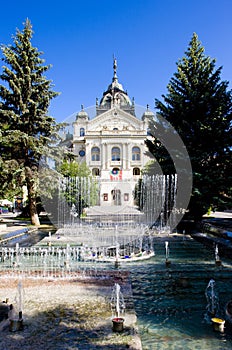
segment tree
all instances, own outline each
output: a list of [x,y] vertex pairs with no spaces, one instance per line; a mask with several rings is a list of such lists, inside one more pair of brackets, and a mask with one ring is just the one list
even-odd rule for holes
[[63,176],[63,180],[60,176],[60,180],[62,180],[62,190],[60,194],[63,198],[67,205],[67,212],[70,212],[70,207],[79,217],[83,214],[83,210],[87,207],[92,206],[97,204],[99,199],[99,181],[95,178],[90,176],[91,172],[86,163],[84,162],[80,163],[74,160],[70,160],[66,158],[57,168],[58,172]]
[[69,161],[68,159],[64,159],[63,161],[57,169],[63,176],[68,177],[86,177],[90,176],[91,171],[90,170],[85,162],[80,163],[75,161],[76,160]]
[[1,165],[9,161],[14,161],[14,169],[13,176],[8,171],[9,177],[8,178],[9,182],[13,180],[14,175],[20,176],[21,181],[25,181],[27,188],[31,220],[32,224],[39,225],[39,220],[36,205],[36,199],[38,195],[38,167],[41,156],[47,152],[45,151],[53,133],[58,129],[58,126],[53,118],[47,114],[49,105],[51,99],[59,94],[56,92],[52,91],[51,81],[46,79],[44,73],[52,66],[48,65],[44,65],[44,60],[40,57],[42,53],[35,47],[33,47],[31,41],[33,34],[31,22],[27,18],[22,33],[17,29],[13,45],[5,46],[1,47],[3,57],[2,59],[5,64],[2,68],[2,73],[0,77],[4,84],[0,86],[0,119],[1,137],[0,141],[1,155],[2,160]]
[[[188,207],[190,216],[198,219],[211,208],[215,207],[219,207],[223,208],[227,200],[231,195],[232,173],[231,169],[232,139],[231,121],[232,119],[232,97],[231,92],[228,88],[228,82],[220,79],[222,67],[216,68],[216,60],[209,57],[204,54],[204,48],[201,44],[196,33],[194,33],[184,57],[177,62],[177,71],[171,79],[167,87],[168,93],[162,96],[164,102],[160,101],[156,99],[155,104],[159,115],[170,123],[178,133],[182,139],[187,149],[191,162],[193,174],[193,187],[190,202]],[[172,167],[171,161],[167,161],[166,153],[161,145],[155,140],[151,143],[147,143],[150,150],[155,156],[158,159],[165,155],[165,161],[163,161],[165,168]]]

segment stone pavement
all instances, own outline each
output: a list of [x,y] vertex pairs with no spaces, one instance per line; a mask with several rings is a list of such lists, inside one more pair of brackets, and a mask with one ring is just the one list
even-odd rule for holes
[[[142,350],[141,341],[138,333],[136,316],[133,309],[128,307],[128,297],[132,298],[130,281],[125,275],[121,281],[121,285],[125,294],[126,311],[123,315],[124,320],[124,329],[120,333],[112,331],[112,315],[110,303],[111,299],[112,289],[117,277],[115,271],[115,277],[111,272],[111,277],[106,279],[96,278],[92,280],[83,278],[67,279],[44,279],[21,278],[22,294],[22,306],[24,329],[20,331],[11,332],[8,324],[1,330],[0,345],[0,350],[16,350],[25,349],[30,350],[34,349],[39,350],[69,350],[73,349],[88,350],[110,350],[122,349]],[[15,304],[17,293],[18,279],[1,276],[0,293],[0,297],[4,300],[8,297],[8,302],[18,311],[17,304]],[[17,319],[17,311],[15,319]]]

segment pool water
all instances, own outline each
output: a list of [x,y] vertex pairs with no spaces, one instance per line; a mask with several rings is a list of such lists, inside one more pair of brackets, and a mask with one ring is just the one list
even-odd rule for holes
[[[155,256],[148,260],[126,263],[120,263],[119,269],[130,271],[135,309],[138,319],[139,330],[142,342],[143,350],[163,350],[167,349],[178,350],[223,350],[232,349],[232,325],[226,322],[224,332],[216,332],[213,328],[210,315],[207,311],[207,301],[205,293],[210,280],[215,280],[215,292],[218,297],[219,305],[216,317],[225,318],[225,305],[232,297],[232,261],[221,256],[222,266],[215,266],[215,253],[212,248],[208,248],[189,237],[175,234],[166,235],[158,234],[152,238]],[[35,255],[22,253],[18,258],[18,262],[14,268],[13,261],[17,258],[17,254],[11,254],[9,258],[5,260],[1,257],[0,269],[8,272],[17,274],[18,270],[26,274],[33,270],[39,271],[39,266],[42,273],[48,276],[53,276],[54,272],[61,277],[65,276],[64,260],[68,257],[56,255],[50,260],[50,255]],[[70,260],[70,266],[73,271],[80,269],[84,275],[87,272],[102,269],[109,270],[115,267],[110,263],[80,262],[76,256],[75,261]],[[170,267],[166,265],[166,248],[168,242]]]
[[[213,328],[210,315],[207,311],[207,301],[205,292],[211,278],[215,281],[215,291],[219,300],[219,308],[217,316],[221,318],[225,317],[225,305],[232,297],[232,265],[230,261],[222,259],[222,266],[215,266],[214,252],[194,240],[179,236],[162,237],[157,236],[154,241],[155,256],[147,262],[130,265],[135,309],[137,314],[143,350],[182,349],[186,350],[200,349],[209,350],[214,349],[221,350],[232,349],[232,326],[227,322],[223,332],[216,332]],[[170,252],[169,257],[171,267],[166,267],[165,260],[165,243],[168,239]]]

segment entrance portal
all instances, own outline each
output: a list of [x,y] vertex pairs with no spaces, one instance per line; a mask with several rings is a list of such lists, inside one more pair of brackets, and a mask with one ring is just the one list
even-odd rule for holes
[[119,189],[115,189],[111,191],[112,201],[113,205],[121,205],[121,191]]

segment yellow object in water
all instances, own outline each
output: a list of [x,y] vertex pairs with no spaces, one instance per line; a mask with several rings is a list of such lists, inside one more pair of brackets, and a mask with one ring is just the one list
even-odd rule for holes
[[215,323],[219,323],[220,324],[225,322],[225,320],[218,318],[214,317],[216,318],[212,318],[211,321]]

